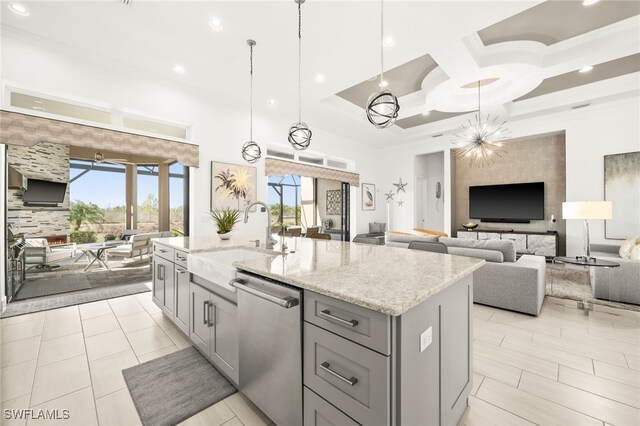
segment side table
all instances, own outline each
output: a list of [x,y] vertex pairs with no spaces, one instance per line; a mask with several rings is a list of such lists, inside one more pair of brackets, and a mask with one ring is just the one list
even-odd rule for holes
[[[615,262],[593,258],[586,259],[580,255],[575,257],[555,257],[551,260],[553,264],[559,263],[564,264],[568,264],[590,268],[590,267],[613,268],[618,267],[621,265]],[[578,309],[583,309],[585,315],[589,315],[589,311],[592,310],[592,304],[588,300],[584,300],[578,303]],[[551,286],[553,290],[553,280]]]

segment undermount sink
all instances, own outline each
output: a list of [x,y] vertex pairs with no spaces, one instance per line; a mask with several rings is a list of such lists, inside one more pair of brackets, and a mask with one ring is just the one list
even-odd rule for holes
[[246,249],[233,249],[229,250],[188,254],[188,271],[228,290],[236,292],[236,288],[229,285],[229,281],[236,278],[237,270],[233,265],[234,262],[256,259],[267,257],[271,257],[273,255]]

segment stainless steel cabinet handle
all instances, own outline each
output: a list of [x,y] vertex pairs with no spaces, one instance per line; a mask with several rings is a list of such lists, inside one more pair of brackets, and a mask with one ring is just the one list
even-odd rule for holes
[[181,274],[183,274],[187,272],[185,269],[182,269],[176,268],[176,273]]
[[207,301],[204,302],[203,315],[203,324],[208,325],[208,317],[207,319],[208,313],[208,308],[209,302]]
[[179,255],[176,255],[176,259],[180,261],[185,261],[188,259],[185,257],[183,257]]
[[167,251],[168,250],[160,249],[159,248],[160,253],[166,253]]
[[246,281],[242,279],[237,278],[230,280],[229,285],[231,286],[268,301],[276,304],[287,309],[299,305],[299,300],[296,298],[288,296],[284,298],[277,297],[267,293],[262,292],[246,285]]
[[329,310],[322,310],[318,315],[330,321],[335,322],[341,325],[344,325],[350,327],[355,327],[360,323],[356,320],[346,320],[331,314]]
[[359,381],[354,377],[348,378],[334,371],[330,368],[330,364],[328,362],[324,362],[320,364],[320,368],[328,373],[333,376],[337,378],[345,383],[351,385],[349,386],[353,386]]
[[[207,322],[208,327],[211,327],[215,325],[216,305],[212,303],[209,303],[208,308],[209,312],[208,313],[208,324]],[[213,321],[212,319],[213,316]]]

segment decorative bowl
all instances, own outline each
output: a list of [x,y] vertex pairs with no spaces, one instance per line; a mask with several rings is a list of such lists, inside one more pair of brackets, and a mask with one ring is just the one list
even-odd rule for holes
[[472,230],[478,227],[478,224],[469,222],[469,223],[462,224],[461,226],[467,230]]

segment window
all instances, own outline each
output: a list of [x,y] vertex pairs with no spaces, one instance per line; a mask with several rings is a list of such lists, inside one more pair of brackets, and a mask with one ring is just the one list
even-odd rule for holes
[[11,106],[36,112],[40,112],[64,117],[68,117],[97,123],[108,124],[112,124],[112,116],[111,112],[85,106],[78,105],[66,102],[57,101],[37,96],[33,96],[13,91],[10,96],[10,102]]
[[286,159],[294,160],[294,158],[295,158],[293,153],[287,153],[268,148],[267,151],[267,155],[270,156]]
[[173,234],[184,235],[185,230],[184,215],[185,211],[184,207],[185,203],[185,181],[184,168],[181,164],[176,162],[171,165],[169,171],[169,190],[170,212],[170,228]]
[[300,184],[301,180],[299,176],[287,176],[283,178],[275,176],[268,176],[268,183],[269,187],[268,194],[268,202],[272,217],[272,225],[281,223],[287,226],[294,226],[301,225],[301,203]]
[[123,116],[123,127],[129,129],[137,130],[150,133],[182,139],[187,139],[187,129],[184,127],[164,123],[149,119],[141,118],[130,116]]
[[308,156],[304,156],[300,155],[298,158],[299,161],[318,165],[324,165],[324,161],[323,158],[312,157]]
[[159,188],[158,165],[138,165],[137,168],[138,220],[137,229],[142,232],[159,232],[159,217],[158,194]]
[[343,162],[329,159],[328,161],[327,159],[327,166],[329,167],[347,170],[349,165]]
[[125,166],[110,163],[96,164],[90,161],[70,159],[70,182],[71,218],[70,225],[72,242],[82,243],[100,241],[120,235],[125,228],[125,207],[126,193]]

